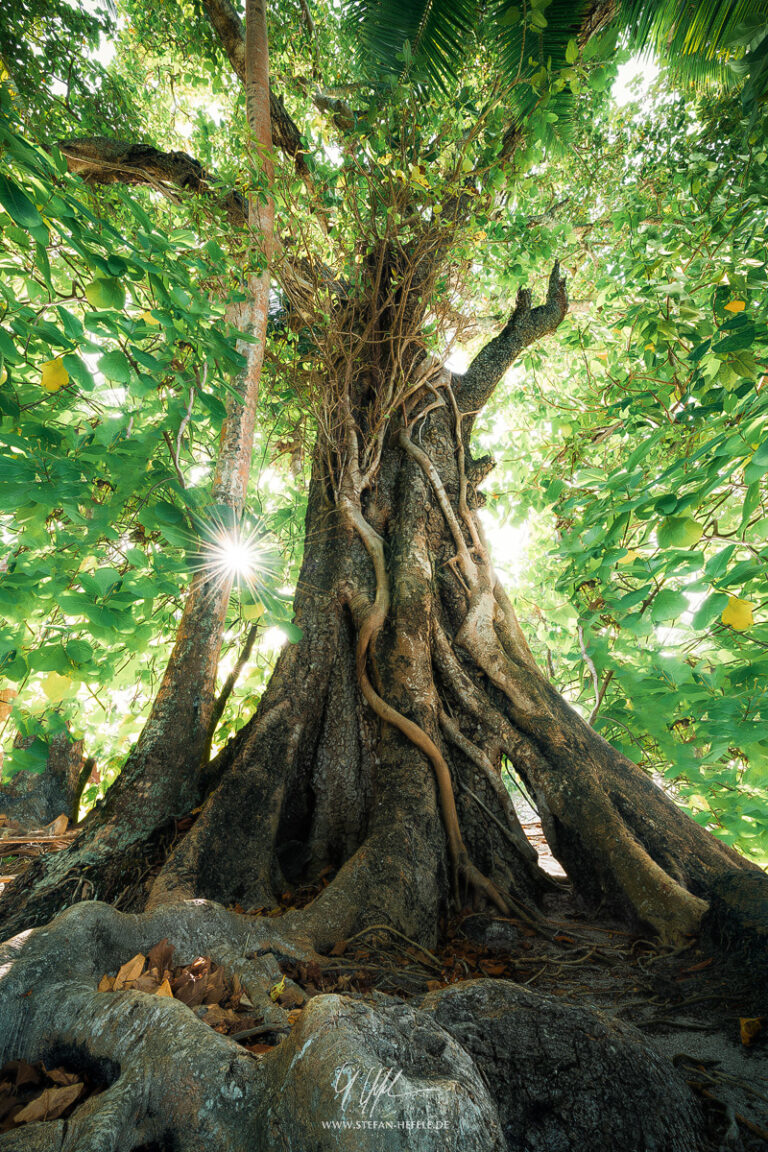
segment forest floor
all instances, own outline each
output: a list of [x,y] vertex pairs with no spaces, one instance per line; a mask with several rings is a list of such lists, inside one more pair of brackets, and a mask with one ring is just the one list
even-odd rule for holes
[[[274,998],[294,1023],[311,997],[331,992],[362,999],[384,994],[417,1003],[424,994],[452,983],[479,978],[507,979],[567,1003],[591,1007],[632,1024],[682,1073],[704,1106],[713,1146],[756,1152],[768,1149],[768,1022],[765,1018],[765,987],[696,940],[680,950],[664,949],[627,931],[623,925],[580,910],[558,863],[551,857],[534,813],[523,812],[526,831],[555,884],[545,900],[540,924],[523,916],[506,918],[467,909],[442,925],[440,946],[431,951],[384,926],[373,926],[335,947],[322,963],[284,963],[275,970]],[[168,942],[159,942],[147,956],[137,956],[117,973],[104,973],[104,991],[132,988],[175,996],[219,1032],[239,1041],[257,1060],[285,1039],[285,1027],[270,1028],[270,1021],[256,1018],[239,985],[204,957],[182,967],[175,966]],[[28,1120],[65,1116],[100,1087],[77,1078],[77,1071],[64,1067],[51,1070],[13,1063],[0,1069],[0,1133]],[[7,852],[57,850],[71,838],[59,827],[41,830],[36,850],[34,840],[5,834]],[[249,911],[247,915],[276,917],[312,901],[318,887],[285,892],[278,907]],[[25,857],[5,856],[0,835],[0,859],[15,874]],[[40,1109],[56,1098],[63,1107],[40,1115]]]

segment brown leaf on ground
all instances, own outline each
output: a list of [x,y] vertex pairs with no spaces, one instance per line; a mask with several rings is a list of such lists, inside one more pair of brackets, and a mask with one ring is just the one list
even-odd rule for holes
[[212,965],[210,958],[201,956],[196,958],[191,964],[185,966],[185,970],[197,979],[211,971]]
[[203,1003],[213,1005],[218,1005],[228,996],[229,990],[225,970],[220,967],[215,970],[207,974],[205,996],[204,994]]
[[81,1082],[81,1078],[76,1073],[70,1072],[62,1068],[55,1068],[51,1070],[45,1070],[45,1075],[54,1083],[58,1085],[65,1086],[73,1085]]
[[503,963],[497,963],[485,961],[479,964],[479,969],[488,976],[497,977],[504,975],[506,971],[506,965]]
[[137,954],[120,968],[115,979],[113,990],[116,991],[122,990],[129,982],[137,979],[143,971],[146,959],[143,954]]
[[5,1065],[5,1073],[11,1073],[14,1077],[14,1081],[17,1088],[27,1085],[37,1085],[43,1083],[43,1064],[30,1065],[27,1061],[22,1060],[12,1061]]
[[145,973],[137,979],[131,982],[127,986],[139,991],[150,993],[155,993],[160,985],[160,980],[149,973]]
[[14,1121],[18,1124],[36,1121],[56,1119],[60,1117],[68,1107],[78,1099],[85,1087],[81,1082],[73,1085],[46,1089],[37,1097],[22,1109],[14,1115]]
[[97,992],[110,992],[114,990],[115,982],[115,978],[105,974],[101,978],[97,987]]
[[218,1028],[223,1025],[242,1027],[244,1019],[233,1010],[224,1008],[216,1004],[212,1004],[206,1010],[202,1018],[205,1023],[214,1028]]
[[159,996],[169,997],[173,998],[173,994],[170,983],[168,979],[164,979],[157,989],[156,994]]
[[167,970],[171,970],[174,947],[166,937],[152,947],[147,954],[147,962],[149,968],[156,968],[161,975]]
[[341,956],[346,952],[347,946],[347,941],[343,940],[337,942],[332,948],[329,955],[336,956]]
[[69,819],[64,813],[57,817],[48,825],[43,830],[45,834],[57,836],[66,832],[69,824]]
[[302,1008],[296,1008],[288,1013],[287,1021],[289,1026],[292,1027],[296,1024],[302,1013]]
[[186,969],[182,969],[178,975],[171,981],[171,985],[174,997],[178,999],[189,1007],[194,1007],[202,1004],[207,993],[210,974],[201,966],[190,965]]
[[253,1055],[261,1056],[274,1050],[274,1046],[260,1042],[252,1044],[246,1046],[248,1051]]

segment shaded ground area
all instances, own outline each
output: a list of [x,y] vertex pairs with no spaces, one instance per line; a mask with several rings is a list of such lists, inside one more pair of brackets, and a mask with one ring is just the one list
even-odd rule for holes
[[30,828],[16,820],[11,819],[0,811],[0,897],[6,885],[16,878],[24,869],[31,859],[46,853],[60,851],[72,842],[77,833],[77,828],[70,825],[68,818],[62,814],[45,826],[37,828]]
[[[598,1008],[608,1020],[632,1024],[678,1070],[702,1104],[707,1125],[707,1148],[755,1151],[768,1147],[768,1020],[765,980],[735,952],[730,960],[714,952],[704,938],[677,949],[660,949],[657,943],[639,938],[617,922],[587,916],[577,905],[561,870],[550,854],[534,811],[519,813],[545,868],[559,882],[545,899],[540,922],[526,915],[503,917],[465,908],[461,915],[441,925],[441,945],[432,952],[385,925],[372,926],[334,947],[331,954],[308,961],[261,957],[270,999],[254,1006],[238,976],[205,955],[180,965],[166,939],[100,975],[98,990],[105,995],[130,990],[176,999],[219,1034],[233,1040],[257,1062],[290,1039],[313,1000],[324,995],[380,1006],[386,999],[429,1011],[431,999],[470,981],[499,980],[499,997],[507,996],[510,983],[549,998],[541,1004]],[[0,1131],[11,1133],[36,1122],[67,1118],[108,1087],[108,1081],[64,1055],[55,1067],[11,1060],[0,1069]],[[31,852],[57,850],[69,841],[63,826],[21,836],[7,824],[0,832],[4,866],[18,872]],[[309,904],[332,878],[331,870],[318,887],[285,892],[280,906],[249,911],[242,920],[278,925],[284,914]]]

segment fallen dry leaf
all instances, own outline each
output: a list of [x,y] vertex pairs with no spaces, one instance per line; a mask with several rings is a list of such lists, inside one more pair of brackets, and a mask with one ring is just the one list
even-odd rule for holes
[[46,834],[56,836],[66,832],[69,824],[69,820],[67,816],[62,814],[57,817],[48,825],[44,829]]
[[35,1085],[43,1083],[42,1069],[42,1065],[34,1066],[23,1060],[9,1062],[5,1067],[5,1071],[13,1074],[16,1088],[29,1084]]
[[168,979],[164,979],[157,989],[156,995],[173,998],[173,993]]
[[205,1023],[214,1028],[223,1024],[232,1025],[241,1023],[241,1019],[233,1009],[226,1009],[214,1004],[207,1008],[202,1018]]
[[156,968],[161,974],[170,969],[174,950],[174,946],[170,944],[166,937],[150,949],[147,955],[147,960],[149,968]]
[[62,1068],[55,1068],[50,1071],[46,1069],[45,1074],[48,1078],[56,1084],[64,1086],[74,1085],[81,1082],[81,1078],[75,1073],[69,1072]]
[[210,1005],[219,1004],[226,997],[228,992],[226,976],[224,969],[219,967],[216,971],[208,974],[206,990],[203,1002]]
[[123,989],[129,981],[136,980],[142,974],[146,960],[144,954],[137,954],[120,968],[115,979],[113,990],[118,991]]
[[114,990],[115,978],[105,974],[101,978],[97,987],[97,992],[110,992]]
[[763,1018],[740,1018],[739,1022],[741,1043],[745,1046],[749,1046],[762,1030]]
[[135,980],[131,982],[129,986],[136,990],[148,993],[155,993],[159,987],[160,981],[154,976],[148,973],[145,973]]
[[55,1088],[47,1088],[35,1099],[14,1115],[15,1123],[27,1123],[35,1121],[57,1119],[81,1094],[85,1085],[81,1083]]

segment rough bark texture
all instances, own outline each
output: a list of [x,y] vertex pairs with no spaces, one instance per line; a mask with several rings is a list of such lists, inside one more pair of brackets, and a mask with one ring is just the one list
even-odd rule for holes
[[[26,828],[41,828],[63,814],[73,821],[77,822],[80,796],[95,762],[83,757],[83,740],[70,740],[66,732],[51,737],[47,764],[44,772],[19,771],[9,782],[0,786],[0,813]],[[26,742],[18,741],[23,748]]]
[[[521,908],[535,921],[537,898],[547,884],[500,784],[502,756],[510,760],[536,798],[553,851],[586,904],[601,905],[673,942],[695,931],[718,876],[726,870],[757,870],[687,817],[643,772],[613,749],[578,716],[536,667],[512,608],[497,583],[476,509],[478,499],[462,421],[488,394],[521,347],[554,329],[568,306],[558,268],[554,267],[545,304],[535,308],[522,293],[502,335],[482,352],[463,379],[432,372],[427,386],[413,390],[409,407],[386,428],[368,484],[361,482],[365,457],[356,435],[369,418],[368,376],[347,395],[343,450],[318,444],[306,525],[307,547],[296,600],[296,618],[304,637],[283,652],[256,714],[212,769],[181,772],[151,731],[158,718],[176,738],[174,758],[207,728],[214,687],[183,675],[203,637],[216,632],[207,620],[182,621],[177,648],[190,645],[191,659],[172,660],[149,723],[124,773],[70,850],[32,868],[8,890],[0,907],[0,924],[6,933],[45,921],[59,908],[83,896],[114,899],[127,885],[119,870],[129,864],[135,874],[145,844],[170,817],[189,809],[209,790],[202,814],[165,861],[149,892],[149,906],[195,896],[247,907],[272,905],[287,887],[313,882],[330,867],[335,879],[301,915],[305,936],[321,951],[368,924],[386,921],[420,942],[435,942],[440,914],[471,900],[489,901],[504,912]],[[134,887],[130,906],[141,907],[143,891]],[[212,602],[193,593],[190,605]]]
[[[268,990],[279,975],[278,958],[313,954],[289,940],[274,920],[249,921],[199,900],[138,916],[123,915],[98,902],[80,903],[50,925],[0,947],[0,1066],[12,1058],[85,1067],[105,1088],[80,1106],[70,1119],[29,1125],[0,1137],[2,1152],[87,1150],[93,1152],[126,1152],[147,1145],[184,1152],[277,1152],[289,1149],[464,1152],[561,1152],[596,1146],[631,1152],[697,1152],[702,1146],[702,1119],[683,1081],[632,1028],[501,981],[475,981],[428,995],[419,1008],[380,995],[369,1001],[332,994],[312,998],[286,1040],[259,1059],[215,1032],[180,1001],[135,991],[97,992],[99,978],[167,936],[175,943],[182,962],[204,953],[239,974],[252,1002],[278,1028],[287,1014],[269,999]],[[394,1086],[379,1095],[370,1089],[389,1071]],[[46,996],[29,996],[29,989],[43,986]]]

